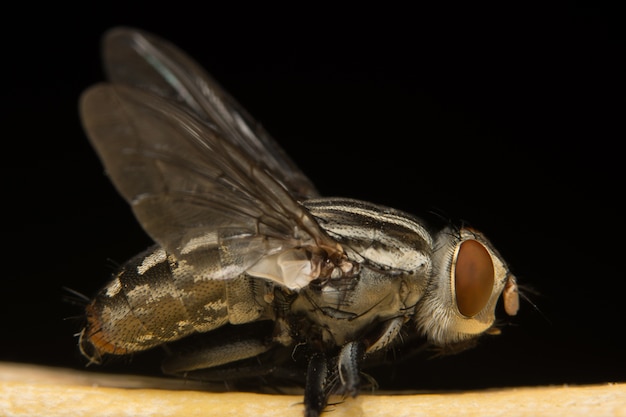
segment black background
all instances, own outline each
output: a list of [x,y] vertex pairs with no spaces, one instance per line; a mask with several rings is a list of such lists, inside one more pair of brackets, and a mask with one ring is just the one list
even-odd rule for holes
[[[103,79],[99,57],[99,38],[106,29],[118,25],[136,26],[169,39],[198,60],[276,138],[324,194],[360,198],[417,214],[434,211],[456,220],[465,220],[488,235],[509,263],[533,304],[522,302],[520,314],[506,323],[502,336],[484,339],[479,348],[453,357],[412,363],[410,388],[461,388],[624,381],[626,376],[624,353],[624,248],[623,162],[625,79],[624,28],[615,10],[573,7],[526,10],[426,10],[323,6],[271,8],[238,4],[217,7],[207,2],[200,7],[181,4],[123,6],[110,3],[70,8],[13,10],[3,28],[2,98],[3,270],[0,297],[0,360],[84,368],[85,360],[77,353],[75,334],[80,326],[80,308],[65,301],[63,286],[92,296],[105,282],[114,267],[150,244],[125,203],[113,189],[81,129],[76,103],[82,90]],[[135,360],[120,367],[132,373]]]

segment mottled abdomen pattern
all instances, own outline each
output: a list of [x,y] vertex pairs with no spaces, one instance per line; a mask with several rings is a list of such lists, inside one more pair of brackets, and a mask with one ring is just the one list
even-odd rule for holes
[[114,276],[107,286],[102,289],[87,308],[87,324],[81,335],[80,345],[83,352],[94,362],[99,362],[103,353],[119,355],[145,350],[167,342],[174,341],[196,332],[207,332],[228,323],[235,324],[250,322],[272,314],[267,300],[271,299],[271,286],[262,281],[243,274],[229,280],[215,279],[220,263],[216,251],[208,250],[198,254],[190,254],[179,261],[159,247],[155,246],[129,260]]

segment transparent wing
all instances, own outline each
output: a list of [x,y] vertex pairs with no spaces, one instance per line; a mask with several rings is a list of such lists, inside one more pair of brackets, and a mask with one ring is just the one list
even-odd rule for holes
[[103,45],[105,66],[109,79],[113,82],[137,87],[178,102],[201,119],[222,133],[222,137],[273,174],[274,178],[282,183],[297,199],[302,200],[319,196],[314,186],[263,128],[255,122],[241,106],[225,91],[193,60],[172,44],[153,35],[127,28],[114,28],[105,35]]
[[[251,159],[248,153],[239,147],[240,142],[227,139],[221,130],[204,122],[175,102],[140,89],[120,84],[100,84],[89,89],[82,95],[80,108],[83,124],[92,144],[99,154],[109,176],[120,193],[131,205],[138,220],[155,241],[171,253],[183,260],[191,251],[219,248],[225,278],[246,270],[263,258],[292,251],[286,258],[303,266],[308,255],[291,249],[309,247],[315,251],[322,247],[327,254],[342,253],[341,248],[320,229],[317,223],[267,167],[264,162]],[[276,267],[270,262],[260,262],[256,275],[275,274],[270,269]],[[283,282],[287,278],[268,277]]]

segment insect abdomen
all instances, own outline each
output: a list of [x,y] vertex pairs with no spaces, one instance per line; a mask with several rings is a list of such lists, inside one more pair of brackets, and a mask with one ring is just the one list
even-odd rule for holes
[[211,279],[211,272],[219,270],[219,261],[216,251],[204,251],[199,257],[203,260],[200,265],[194,256],[194,262],[179,261],[159,247],[154,247],[130,259],[114,276],[110,283],[102,289],[87,308],[87,325],[81,333],[80,345],[82,352],[94,362],[99,362],[102,354],[121,355],[144,350],[182,338],[196,332],[207,332],[228,323],[236,324],[257,320],[265,313],[266,307],[262,301],[262,292],[254,278],[243,275],[227,280]]

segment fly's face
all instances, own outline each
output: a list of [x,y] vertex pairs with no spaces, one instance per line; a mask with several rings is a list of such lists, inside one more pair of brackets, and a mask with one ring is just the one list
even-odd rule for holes
[[80,348],[91,362],[99,363],[104,355],[124,355],[168,344],[170,354],[162,365],[165,372],[194,378],[235,380],[276,373],[298,380],[297,374],[289,371],[296,350],[306,352],[305,409],[308,416],[321,414],[331,394],[357,395],[360,384],[360,364],[374,352],[392,348],[404,335],[424,335],[433,345],[448,346],[477,337],[492,327],[496,302],[502,293],[507,314],[517,312],[517,286],[504,261],[483,235],[470,229],[446,229],[435,233],[418,218],[387,207],[345,198],[324,198],[270,136],[220,86],[184,53],[165,41],[139,31],[121,28],[108,32],[104,40],[104,60],[110,82],[94,86],[84,93],[80,105],[83,125],[110,178],[156,246],[128,261],[87,307],[87,324],[81,333]]
[[431,278],[425,295],[418,308],[416,320],[420,329],[433,344],[441,346],[457,343],[483,333],[491,327],[495,320],[495,308],[500,295],[503,295],[505,311],[510,315],[515,315],[518,309],[517,286],[515,279],[498,253],[481,233],[469,228],[456,229],[446,228],[437,234],[434,244],[433,260],[436,267]]

